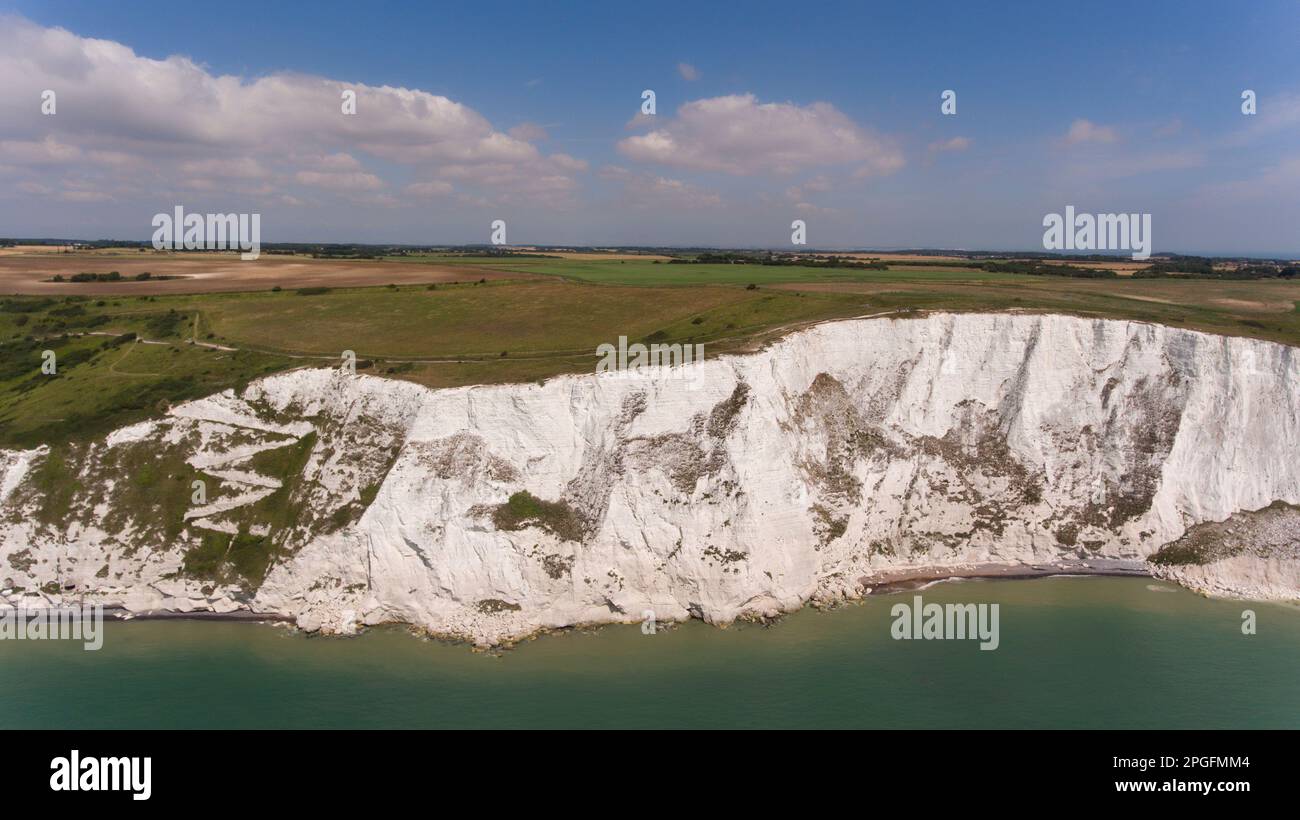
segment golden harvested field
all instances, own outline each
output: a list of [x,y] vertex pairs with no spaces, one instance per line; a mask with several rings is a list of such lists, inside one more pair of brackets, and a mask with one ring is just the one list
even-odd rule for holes
[[1127,260],[1121,259],[1101,261],[1097,260],[1081,261],[1059,260],[1045,259],[1046,264],[1072,265],[1078,267],[1113,271],[1119,276],[1129,276],[1138,271],[1151,266],[1153,260]]
[[16,245],[14,246],[0,248],[0,257],[8,256],[32,254],[51,254],[61,252],[65,246],[45,245]]
[[[182,254],[167,252],[78,252],[64,254],[51,252],[0,254],[0,294],[55,295],[147,295],[268,290],[277,285],[286,290],[307,287],[347,287],[437,283],[464,281],[531,278],[530,274],[501,272],[481,267],[467,268],[441,264],[401,264],[372,260],[333,260],[264,254],[257,260],[241,261],[236,253]],[[108,273],[115,271],[128,278],[147,271],[155,276],[180,276],[186,278],[166,280],[70,283],[48,282],[56,273],[68,278],[77,273]]]

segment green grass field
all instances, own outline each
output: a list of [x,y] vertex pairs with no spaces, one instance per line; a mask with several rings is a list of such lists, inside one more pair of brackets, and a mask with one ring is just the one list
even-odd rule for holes
[[542,355],[594,351],[598,341],[616,341],[620,334],[636,340],[656,333],[670,341],[711,341],[750,333],[785,322],[842,314],[865,300],[855,294],[803,294],[716,286],[656,289],[584,286],[563,281],[529,281],[478,285],[349,289],[309,297],[287,292],[176,300],[178,310],[201,312],[203,326],[217,337],[269,350],[337,356],[343,348],[355,350],[360,357],[433,358],[493,355]]
[[585,283],[657,287],[725,285],[766,285],[807,282],[912,281],[992,281],[1017,278],[1011,274],[996,274],[975,270],[914,268],[886,271],[840,268],[727,264],[673,264],[648,260],[584,260],[517,257],[459,259],[453,256],[388,257],[395,261],[477,265],[499,271],[548,275]]
[[[25,446],[91,438],[124,424],[163,412],[169,403],[239,386],[260,375],[294,367],[332,365],[345,349],[355,351],[365,372],[411,380],[431,386],[533,381],[568,372],[592,372],[597,345],[618,340],[705,343],[707,355],[752,348],[758,341],[808,322],[896,310],[992,311],[1013,308],[1155,322],[1211,332],[1300,344],[1300,283],[1281,280],[1241,281],[1066,278],[987,273],[982,271],[903,268],[885,271],[739,265],[673,265],[646,260],[505,258],[467,262],[466,283],[337,289],[305,295],[293,290],[174,296],[0,298],[0,446]],[[475,284],[474,269],[481,262],[493,268],[553,276]],[[54,351],[60,366],[54,376],[39,372],[44,350]],[[429,257],[427,261],[445,265],[450,257]]]
[[[98,336],[74,336],[29,343],[0,345],[0,360],[8,377],[0,382],[0,446],[26,446],[86,439],[106,434],[117,426],[162,414],[170,402],[200,397],[286,367],[288,362],[248,351],[224,352],[185,344],[157,345]],[[58,368],[54,374],[41,373],[42,351],[53,350]]]

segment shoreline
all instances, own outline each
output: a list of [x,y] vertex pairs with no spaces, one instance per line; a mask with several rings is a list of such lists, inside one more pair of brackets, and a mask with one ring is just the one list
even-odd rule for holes
[[235,610],[228,612],[217,612],[209,610],[196,610],[187,612],[176,610],[150,610],[134,612],[119,605],[104,605],[104,619],[124,622],[136,620],[197,620],[235,622],[265,622],[292,623],[296,622],[296,617],[278,613],[260,613],[249,610]]
[[[859,601],[875,596],[922,589],[936,583],[963,580],[1026,580],[1053,577],[1155,577],[1144,560],[1093,559],[1059,564],[976,564],[945,567],[911,567],[885,571],[858,579],[865,589]],[[179,620],[287,624],[296,625],[297,617],[282,613],[264,613],[241,609],[227,612],[156,610],[133,612],[119,605],[104,605],[104,619],[122,622],[141,620]],[[574,629],[623,623],[618,620],[602,623],[577,623],[560,629]],[[475,641],[447,636],[433,636],[442,639],[474,645]],[[405,622],[393,621],[382,624],[423,629],[417,625]],[[805,602],[799,609],[817,605],[815,597]],[[545,634],[552,628],[540,628],[529,635]],[[530,637],[522,636],[504,644],[509,645]]]
[[931,584],[957,580],[1023,580],[1051,577],[1089,576],[1106,577],[1154,577],[1146,561],[1118,559],[1087,559],[1063,564],[975,564],[952,567],[940,567],[926,566],[889,570],[860,578],[859,582],[869,589],[866,596],[920,589]]

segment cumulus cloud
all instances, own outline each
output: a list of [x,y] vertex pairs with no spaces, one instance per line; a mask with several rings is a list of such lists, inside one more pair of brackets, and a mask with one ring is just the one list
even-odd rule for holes
[[416,182],[406,186],[405,191],[409,194],[423,198],[427,198],[449,194],[454,190],[454,186],[450,183],[442,180]]
[[230,157],[187,161],[180,163],[180,169],[183,173],[207,177],[246,179],[266,178],[270,172],[257,160],[250,157]]
[[[437,175],[445,181],[452,180],[461,185],[467,185],[495,191],[497,201],[508,203],[544,201],[556,204],[568,204],[566,197],[579,187],[575,175],[587,169],[587,163],[562,152],[545,157],[540,157],[526,164],[505,161],[446,164],[437,169]],[[481,203],[480,197],[465,201]]]
[[1277,163],[1261,168],[1254,174],[1245,178],[1204,185],[1197,193],[1197,199],[1208,207],[1220,208],[1225,204],[1241,205],[1262,204],[1269,207],[1269,218],[1281,221],[1288,219],[1276,206],[1300,204],[1300,155],[1285,157]]
[[635,115],[626,122],[624,126],[625,130],[641,130],[652,127],[656,121],[656,117],[638,111]]
[[69,190],[58,193],[58,198],[63,201],[74,202],[91,202],[89,203],[110,201],[114,198],[109,194],[99,191],[87,191]]
[[1100,143],[1107,144],[1118,141],[1118,136],[1113,128],[1096,124],[1086,119],[1077,119],[1071,125],[1070,129],[1062,139],[1063,144],[1070,145],[1085,143]]
[[831,190],[832,186],[830,179],[824,175],[818,175],[798,185],[786,188],[785,195],[788,200],[799,202],[807,198],[808,193],[822,193]]
[[529,122],[524,122],[510,129],[508,133],[513,138],[525,141],[532,142],[544,140],[548,138],[548,134],[545,128],[537,124]]
[[819,166],[850,165],[857,177],[894,172],[905,164],[901,153],[891,141],[858,124],[828,103],[818,102],[803,106],[792,103],[760,103],[752,93],[701,99],[681,105],[674,118],[645,134],[628,137],[618,143],[618,151],[631,160],[700,171],[712,171],[736,175],[785,174]]
[[1240,129],[1228,137],[1224,144],[1228,147],[1239,147],[1253,144],[1261,140],[1281,134],[1294,134],[1300,127],[1300,93],[1292,92],[1286,92],[1273,95],[1263,95],[1257,98],[1257,114],[1251,115],[1233,114],[1234,121],[1240,122]]
[[931,153],[960,152],[964,151],[970,147],[972,139],[962,136],[955,136],[949,139],[936,141],[929,144],[928,149]]
[[383,181],[373,174],[361,172],[340,172],[298,171],[294,176],[295,181],[303,185],[341,191],[372,191],[382,189],[384,185]]
[[[51,174],[93,175],[101,188],[125,193],[143,168],[149,172],[149,191],[166,191],[169,186],[253,191],[253,181],[291,198],[294,187],[372,195],[382,189],[400,190],[413,171],[423,178],[452,166],[488,198],[501,193],[492,186],[507,185],[512,197],[524,190],[545,193],[577,187],[573,175],[586,167],[564,155],[544,155],[532,142],[546,136],[541,128],[526,123],[505,134],[472,108],[446,97],[415,89],[368,85],[303,74],[281,73],[255,78],[215,74],[184,56],[150,59],[117,42],[81,37],[62,29],[42,27],[19,17],[0,18],[0,72],[7,92],[0,97],[0,163],[27,168],[40,165],[50,192],[85,193]],[[47,88],[57,94],[57,114],[44,117],[40,111],[41,92]],[[342,114],[343,91],[356,92],[356,115]],[[376,160],[410,166],[409,170],[383,168]]]
[[606,166],[599,170],[601,178],[621,183],[625,200],[636,207],[661,207],[677,209],[711,208],[721,205],[723,200],[716,192],[709,191],[681,180],[674,179],[647,172],[638,172],[619,166]]
[[794,204],[794,209],[802,215],[834,215],[838,213],[837,209],[818,206],[812,203],[800,201]]
[[0,140],[0,155],[10,162],[26,164],[63,164],[84,159],[84,154],[78,147],[57,141],[51,135],[39,140]]

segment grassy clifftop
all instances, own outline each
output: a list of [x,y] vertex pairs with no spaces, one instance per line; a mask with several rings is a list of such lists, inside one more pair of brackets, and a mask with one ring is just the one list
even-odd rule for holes
[[[0,297],[0,448],[89,440],[121,425],[160,414],[169,404],[242,385],[259,376],[294,367],[336,365],[344,349],[355,351],[361,371],[435,386],[533,381],[564,373],[593,371],[597,346],[627,336],[630,342],[703,343],[709,356],[747,348],[766,335],[811,321],[909,309],[968,311],[1038,310],[1141,321],[1300,345],[1300,283],[1285,280],[1229,281],[1112,278],[1099,280],[921,267],[875,270],[729,265],[670,265],[649,259],[498,259],[496,264],[543,277],[482,281],[471,263],[461,283],[261,291],[180,295],[82,296],[71,282],[66,295]],[[41,372],[48,350],[55,355],[56,373]]]

